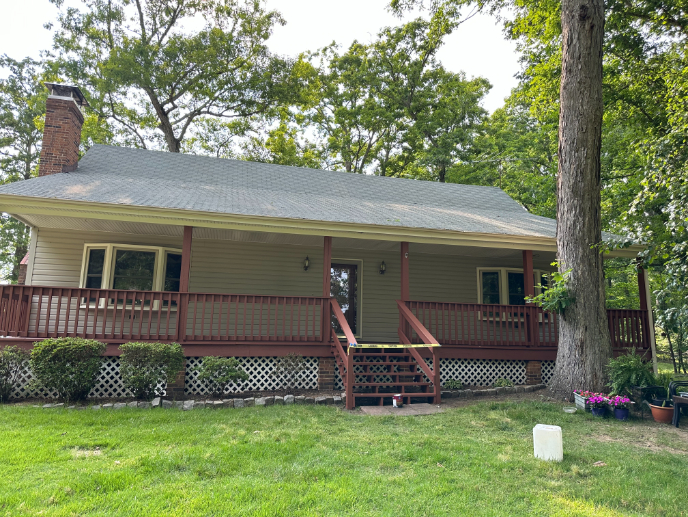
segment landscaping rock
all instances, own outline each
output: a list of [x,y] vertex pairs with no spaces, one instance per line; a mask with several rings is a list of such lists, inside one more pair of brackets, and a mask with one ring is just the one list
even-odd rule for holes
[[498,387],[494,389],[496,395],[501,395],[506,393],[506,388],[504,387]]
[[183,401],[182,410],[186,411],[194,409],[195,403],[193,400],[185,400],[187,401]]
[[222,402],[223,407],[227,408],[231,408],[235,407],[235,400],[233,399],[223,399]]
[[128,405],[125,403],[116,403],[114,404],[113,405],[113,409],[117,410],[125,408]]
[[132,401],[134,402],[130,402],[126,405],[129,407],[135,408],[138,407],[138,402],[136,401]]
[[529,393],[536,391],[534,385],[529,385],[524,387],[524,392]]
[[333,398],[335,406],[336,405],[341,405],[342,403],[342,397],[338,396],[334,396]]
[[152,400],[151,405],[153,408],[160,407],[161,403],[161,398],[159,397],[157,397]]
[[453,395],[451,391],[441,391],[441,398],[446,399],[453,398]]
[[238,408],[243,408],[245,405],[245,399],[233,399],[233,407]]
[[87,408],[87,406],[80,406],[76,407],[76,410],[86,410]]
[[484,390],[484,395],[487,396],[496,396],[497,394],[497,390],[493,388],[494,389],[490,389]]
[[255,398],[255,406],[265,406],[266,404],[265,402],[266,398],[264,397],[257,397],[259,398]]
[[[255,400],[257,400],[253,397],[251,397],[243,399],[244,405],[244,407],[250,407],[255,406]],[[237,402],[235,399],[235,407],[238,407],[236,403]]]
[[316,399],[313,397],[305,397],[304,402],[306,404],[315,404]]
[[322,397],[322,396],[320,397],[316,397],[315,400],[315,404],[319,405],[323,405],[327,404],[327,397]]
[[196,401],[194,404],[194,409],[203,409],[207,406],[206,405],[205,401]]
[[511,394],[516,392],[515,389],[515,387],[505,387],[504,389],[506,394]]
[[284,404],[287,405],[291,405],[295,403],[295,396],[293,395],[286,395],[284,398]]
[[90,409],[95,410],[99,410],[101,409],[101,405],[94,405],[90,407],[92,408]]
[[176,408],[183,409],[183,407],[184,401],[174,401],[174,405]]
[[113,409],[114,404],[110,403],[106,403],[108,404],[103,404],[102,407],[104,409]]
[[275,396],[274,399],[274,405],[284,405],[285,403],[284,397],[279,396]]
[[161,405],[163,409],[169,409],[173,407],[174,405],[173,401],[167,400],[162,400]]
[[68,406],[67,410],[68,409],[75,409],[76,406]]
[[475,396],[475,392],[473,390],[467,389],[465,390],[463,390],[463,396],[467,398],[471,398]]
[[149,409],[153,406],[151,406],[151,402],[145,401],[140,401],[138,404],[138,408],[145,409]]
[[300,404],[298,405],[305,404],[305,401],[306,397],[304,396],[295,396],[294,399],[295,404]]
[[223,407],[223,401],[219,400],[217,400],[212,402],[212,407],[215,408],[219,408]]
[[546,389],[547,387],[547,385],[545,384],[539,384],[535,386],[535,389],[538,390]]
[[473,396],[477,397],[484,396],[485,394],[485,390],[476,390],[474,391],[473,392]]
[[514,389],[515,393],[524,393],[525,391],[523,386],[515,386]]
[[52,405],[54,406],[52,407],[57,408],[64,407],[64,403],[57,403]]
[[49,404],[45,404],[41,407],[45,409],[53,408],[54,406],[54,404],[48,403]]
[[265,404],[266,406],[270,406],[274,405],[274,396],[270,397],[265,397]]

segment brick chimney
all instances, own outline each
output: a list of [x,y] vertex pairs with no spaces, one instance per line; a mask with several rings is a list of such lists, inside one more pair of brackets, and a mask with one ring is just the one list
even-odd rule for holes
[[39,176],[45,176],[57,173],[68,172],[76,170],[79,157],[78,153],[81,137],[81,131],[84,118],[79,107],[89,105],[78,87],[51,83],[43,83],[50,92],[46,102],[46,112],[45,125],[39,167]]

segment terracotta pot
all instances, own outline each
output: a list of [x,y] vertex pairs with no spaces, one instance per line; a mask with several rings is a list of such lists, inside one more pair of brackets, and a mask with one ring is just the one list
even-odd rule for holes
[[650,405],[653,417],[656,422],[661,423],[671,423],[673,418],[674,408],[672,407],[663,407],[652,405]]

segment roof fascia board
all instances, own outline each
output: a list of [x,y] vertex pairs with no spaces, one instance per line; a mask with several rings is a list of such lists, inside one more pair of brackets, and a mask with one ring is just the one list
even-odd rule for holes
[[[8,195],[0,195],[0,208],[9,213],[46,215],[161,224],[282,233],[394,241],[404,241],[428,244],[440,244],[556,252],[556,240],[551,238],[498,234],[472,233],[430,229],[375,225],[358,225],[350,223],[250,216],[209,212],[87,202],[81,202]],[[624,250],[617,250],[606,256],[635,256],[643,247],[633,246]]]

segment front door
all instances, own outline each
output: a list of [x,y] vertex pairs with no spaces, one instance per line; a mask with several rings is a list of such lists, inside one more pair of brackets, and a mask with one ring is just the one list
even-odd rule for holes
[[[331,296],[335,298],[340,306],[353,333],[357,334],[358,293],[358,265],[333,263],[331,266]],[[335,318],[333,319],[333,327],[339,336],[344,333]]]

